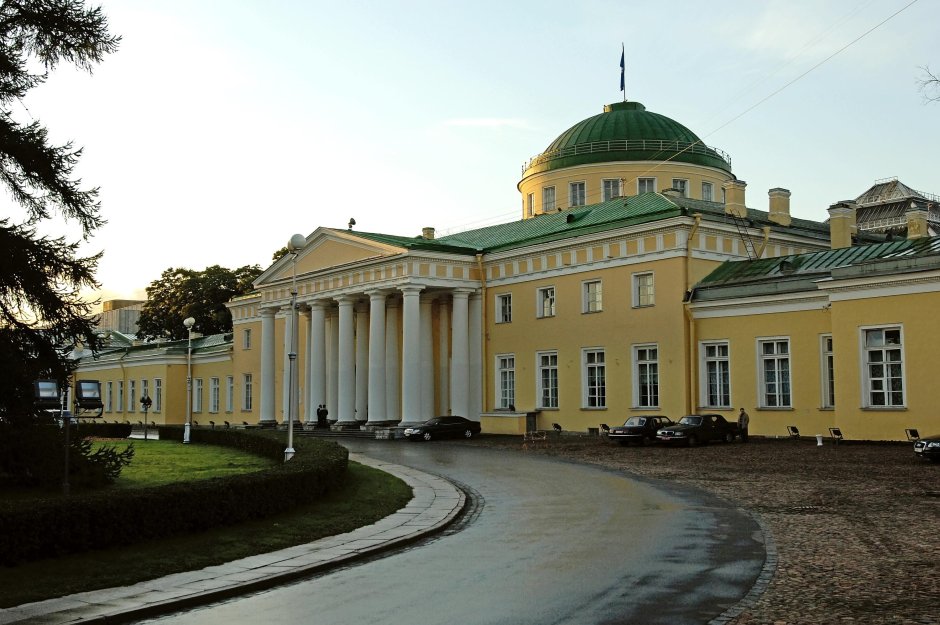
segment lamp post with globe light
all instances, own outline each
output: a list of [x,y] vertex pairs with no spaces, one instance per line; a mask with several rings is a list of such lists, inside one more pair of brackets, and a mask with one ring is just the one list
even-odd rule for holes
[[296,273],[296,262],[299,251],[306,245],[306,238],[301,234],[293,234],[288,243],[288,250],[291,255],[292,269],[291,300],[291,327],[288,381],[288,409],[287,413],[288,427],[288,440],[284,455],[285,462],[289,461],[294,455],[295,451],[293,447],[293,423],[299,411],[299,383],[296,364],[298,348],[298,328],[299,320],[297,298]]
[[183,321],[188,333],[187,360],[187,385],[186,408],[186,420],[184,426],[184,430],[183,443],[189,444],[190,440],[192,409],[192,374],[191,365],[192,343],[192,329],[196,320],[192,317],[188,317]]

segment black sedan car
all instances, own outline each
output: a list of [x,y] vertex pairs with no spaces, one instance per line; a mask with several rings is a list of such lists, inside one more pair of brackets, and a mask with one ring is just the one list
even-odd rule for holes
[[621,445],[626,445],[632,442],[642,445],[648,442],[656,441],[657,430],[673,423],[667,416],[634,416],[627,419],[622,426],[616,426],[611,429],[608,435],[609,439],[617,442]]
[[471,438],[480,433],[481,429],[480,423],[458,416],[439,416],[431,419],[420,425],[409,427],[404,430],[404,436],[411,440],[423,440],[428,441],[433,439],[453,437]]
[[657,432],[657,439],[666,443],[678,443],[693,446],[711,441],[717,441],[732,442],[738,434],[738,428],[737,423],[728,422],[723,416],[716,414],[703,414],[701,415],[687,415],[682,417],[678,423],[662,428]]
[[914,451],[915,457],[926,459],[936,462],[940,462],[940,435],[935,435],[922,438],[918,440],[914,443]]

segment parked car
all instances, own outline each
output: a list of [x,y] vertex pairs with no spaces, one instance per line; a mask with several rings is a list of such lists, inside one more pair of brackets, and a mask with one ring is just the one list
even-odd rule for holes
[[676,423],[660,429],[657,433],[657,439],[667,443],[680,443],[692,446],[714,440],[728,442],[732,442],[739,433],[737,423],[728,422],[721,414],[704,414],[700,415],[685,415]]
[[634,416],[627,419],[622,426],[616,426],[611,429],[608,435],[609,439],[617,442],[621,445],[626,445],[632,442],[642,444],[649,442],[655,442],[658,430],[674,423],[666,416]]
[[480,423],[458,416],[439,416],[431,419],[420,425],[404,429],[404,436],[411,440],[423,440],[427,441],[438,438],[459,437],[470,438],[480,433],[481,429]]
[[915,457],[926,459],[936,462],[940,461],[940,435],[935,435],[922,438],[914,442],[914,451]]

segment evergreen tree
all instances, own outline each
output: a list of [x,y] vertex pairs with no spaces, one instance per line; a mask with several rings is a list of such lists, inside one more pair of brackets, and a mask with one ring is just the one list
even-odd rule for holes
[[70,142],[58,146],[49,142],[47,129],[37,120],[18,120],[13,107],[32,88],[42,84],[58,63],[67,63],[89,72],[108,54],[116,50],[120,39],[109,34],[106,19],[100,8],[86,8],[80,0],[3,0],[0,4],[0,183],[26,216],[15,221],[9,215],[0,219],[0,410],[0,420],[32,411],[32,382],[41,376],[65,380],[72,366],[66,355],[76,341],[95,346],[94,328],[90,305],[79,298],[80,289],[98,287],[94,275],[100,255],[79,258],[77,242],[39,236],[36,227],[38,223],[59,218],[78,223],[86,241],[102,223],[97,188],[85,189],[72,172],[82,152]]

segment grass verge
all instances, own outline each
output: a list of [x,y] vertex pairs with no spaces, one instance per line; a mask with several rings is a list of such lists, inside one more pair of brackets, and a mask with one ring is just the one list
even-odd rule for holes
[[289,513],[253,522],[206,532],[146,543],[127,548],[90,552],[58,559],[38,561],[15,567],[0,568],[0,608],[91,590],[131,584],[173,573],[194,570],[347,532],[379,520],[405,506],[412,496],[411,488],[399,479],[380,471],[350,461],[345,485],[322,500]]

